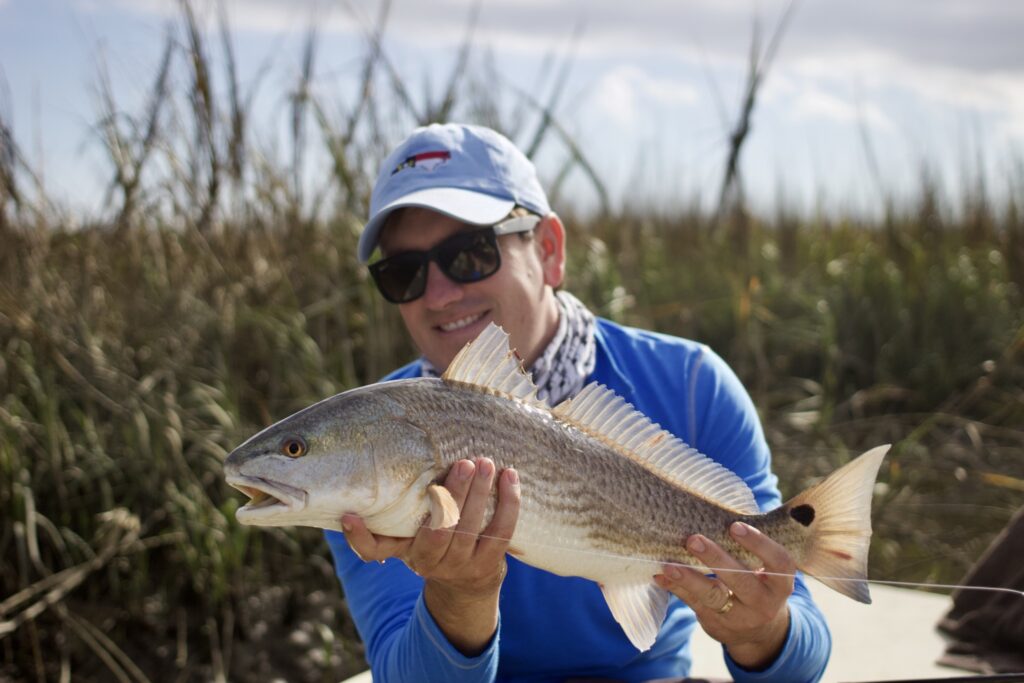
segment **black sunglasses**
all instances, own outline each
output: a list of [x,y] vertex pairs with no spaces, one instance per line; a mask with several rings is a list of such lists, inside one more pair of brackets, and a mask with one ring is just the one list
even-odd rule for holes
[[428,250],[400,252],[371,264],[369,270],[380,292],[388,302],[399,304],[413,301],[424,295],[430,262],[435,261],[444,275],[453,281],[462,284],[477,282],[492,276],[502,266],[497,240],[498,235],[528,232],[536,227],[542,219],[534,214],[515,217],[483,229],[459,232],[444,240]]

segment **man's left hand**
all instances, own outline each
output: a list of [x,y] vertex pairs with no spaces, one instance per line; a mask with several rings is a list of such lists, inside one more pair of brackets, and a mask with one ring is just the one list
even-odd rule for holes
[[745,668],[755,670],[769,667],[781,651],[788,633],[789,615],[787,600],[793,590],[796,565],[786,549],[752,527],[737,521],[730,528],[730,534],[735,541],[762,561],[764,571],[752,572],[718,545],[700,534],[687,538],[687,551],[716,573],[717,577],[709,577],[691,568],[667,565],[663,573],[654,577],[658,585],[676,595],[693,609],[702,627],[711,637],[725,645],[732,660]]

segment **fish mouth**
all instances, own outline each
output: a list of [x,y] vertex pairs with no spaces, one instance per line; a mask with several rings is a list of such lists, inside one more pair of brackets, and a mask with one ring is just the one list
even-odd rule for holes
[[237,510],[236,515],[241,522],[247,519],[258,519],[264,517],[276,516],[284,512],[297,512],[302,510],[306,507],[307,499],[307,493],[302,490],[276,482],[272,482],[258,477],[234,476],[227,479],[228,484],[245,494],[250,498],[247,504]]

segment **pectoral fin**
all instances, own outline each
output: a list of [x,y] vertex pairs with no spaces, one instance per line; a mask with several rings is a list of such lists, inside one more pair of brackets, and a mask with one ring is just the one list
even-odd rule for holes
[[427,489],[430,505],[430,516],[428,526],[433,530],[455,527],[460,518],[460,509],[450,492],[443,486],[432,484]]
[[652,583],[638,583],[634,584],[609,584],[600,586],[612,614],[634,646],[643,652],[651,648],[666,616],[669,594]]

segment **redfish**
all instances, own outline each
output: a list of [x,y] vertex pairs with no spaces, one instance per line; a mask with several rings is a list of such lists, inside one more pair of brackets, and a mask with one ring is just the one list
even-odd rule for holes
[[493,324],[462,349],[441,378],[418,378],[379,383],[347,391],[315,404],[261,431],[233,451],[224,463],[227,482],[252,498],[236,515],[241,523],[268,526],[302,525],[339,530],[343,513],[359,513],[373,533],[411,538],[422,525],[449,529],[459,522],[459,506],[441,484],[452,464],[463,458],[490,457],[498,468],[515,467],[521,482],[521,510],[509,551],[522,561],[555,574],[582,577],[599,583],[613,616],[639,651],[650,648],[665,617],[669,595],[652,581],[665,562],[702,566],[682,545],[689,534],[702,533],[755,570],[761,562],[731,539],[727,529],[735,521],[745,522],[786,547],[801,570],[856,601],[871,602],[866,581],[872,489],[887,446],[873,448],[775,510],[761,513],[747,484],[733,473],[655,424],[614,393],[596,382],[554,408],[537,398],[537,390],[500,328]]

